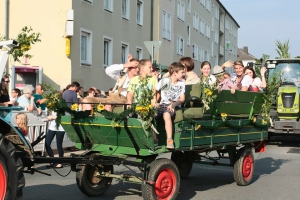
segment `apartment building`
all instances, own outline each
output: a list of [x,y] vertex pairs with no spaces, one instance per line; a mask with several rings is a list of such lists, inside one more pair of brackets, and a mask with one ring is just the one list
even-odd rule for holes
[[154,12],[156,13],[154,19],[154,40],[158,40],[163,41],[158,54],[155,58],[158,62],[166,65],[170,64],[170,62],[178,60],[183,56],[189,56],[194,58],[195,62],[195,70],[200,73],[199,68],[202,61],[209,61],[212,66],[219,65],[230,59],[235,61],[237,58],[237,47],[238,31],[239,25],[222,4],[217,0],[176,0],[174,1],[154,1]]
[[162,41],[162,45],[154,58],[159,64],[168,65],[174,61],[178,61],[182,56],[189,56],[194,58],[196,65],[195,72],[200,73],[199,69],[201,62],[207,60],[214,66],[220,64],[229,59],[236,60],[237,56],[237,42],[239,25],[218,0],[82,0],[27,0],[21,1],[11,0],[0,2],[0,7],[5,13],[8,6],[8,18],[0,17],[0,35],[4,35],[8,32],[8,38],[14,38],[23,26],[31,26],[35,32],[40,32],[42,41],[34,46],[30,52],[34,57],[28,61],[22,59],[21,63],[14,63],[10,61],[9,65],[21,66],[25,64],[32,66],[41,66],[43,70],[43,82],[50,83],[61,89],[71,82],[76,80],[86,89],[93,86],[106,91],[114,85],[115,81],[105,74],[105,67],[115,63],[125,63],[128,52],[139,59],[151,57],[143,41]]

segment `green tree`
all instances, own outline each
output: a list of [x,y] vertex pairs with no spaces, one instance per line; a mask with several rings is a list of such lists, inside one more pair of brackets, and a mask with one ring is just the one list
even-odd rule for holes
[[300,56],[296,56],[295,58],[300,58]]
[[290,58],[289,47],[289,40],[288,40],[283,43],[282,43],[278,40],[277,39],[275,43],[277,47],[277,49],[276,50],[279,56],[280,57],[276,57],[276,59],[281,58]]

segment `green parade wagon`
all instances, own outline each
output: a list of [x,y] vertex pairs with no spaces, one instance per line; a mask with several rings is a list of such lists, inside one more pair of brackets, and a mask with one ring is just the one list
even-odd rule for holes
[[[261,118],[264,102],[263,93],[246,92],[238,91],[232,95],[230,91],[214,92],[217,96],[209,105],[210,109],[204,110],[202,91],[200,84],[186,86],[186,100],[173,119],[173,137],[175,149],[170,151],[166,147],[166,135],[164,122],[163,118],[156,118],[155,127],[150,129],[145,126],[146,122],[137,117],[134,109],[126,109],[126,105],[115,106],[113,116],[119,116],[119,120],[112,119],[102,113],[87,111],[74,111],[61,117],[61,123],[71,141],[75,142],[78,149],[85,150],[83,154],[73,154],[69,157],[43,157],[34,154],[33,147],[46,136],[40,135],[37,140],[30,144],[19,130],[10,123],[11,114],[13,110],[20,110],[20,107],[0,107],[0,179],[4,182],[0,186],[0,197],[22,196],[22,189],[25,184],[23,173],[39,173],[51,175],[32,167],[36,163],[69,163],[72,171],[76,171],[76,181],[80,190],[88,196],[100,196],[110,187],[113,178],[126,182],[141,184],[143,198],[147,200],[152,199],[166,200],[176,198],[180,189],[180,179],[188,177],[194,163],[229,166],[233,167],[233,174],[237,185],[245,186],[251,183],[254,171],[254,162],[253,151],[262,152],[266,149],[264,141],[268,138],[268,123]],[[133,171],[131,167],[138,167],[142,173],[114,173],[114,165],[122,165]],[[157,158],[159,154],[171,153],[171,158]],[[216,151],[218,156],[210,157],[208,152]],[[157,132],[158,143],[154,140],[153,133]]]
[[[123,181],[141,184],[143,199],[176,199],[180,186],[180,178],[187,178],[194,163],[233,166],[233,174],[237,185],[245,186],[251,183],[254,170],[253,148],[257,152],[263,152],[265,148],[264,140],[268,139],[268,124],[259,116],[263,102],[263,93],[245,92],[238,91],[232,95],[230,91],[214,92],[218,97],[209,105],[210,109],[205,111],[201,99],[201,86],[197,84],[186,86],[186,101],[176,113],[173,123],[175,149],[171,151],[166,148],[166,133],[163,119],[158,117],[156,126],[158,143],[153,139],[153,131],[145,129],[143,121],[134,117],[134,113],[131,113],[115,125],[111,121],[100,114],[90,115],[89,111],[79,111],[75,114],[63,116],[61,123],[71,141],[75,142],[77,148],[87,151],[84,155],[80,155],[75,162],[71,163],[72,170],[77,171],[76,178],[78,186],[83,193],[89,196],[98,196],[103,194],[110,186],[113,178],[119,179]],[[115,174],[113,165],[121,165],[138,167],[141,171],[141,175],[133,174]],[[156,159],[159,154],[171,152],[171,159],[163,158]],[[217,157],[209,157],[203,153],[217,151]],[[125,106],[116,106],[114,112],[122,113]],[[219,158],[228,158],[229,162],[221,163]]]

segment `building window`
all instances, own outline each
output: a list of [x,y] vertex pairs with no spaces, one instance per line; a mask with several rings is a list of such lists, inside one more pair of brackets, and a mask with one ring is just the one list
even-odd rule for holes
[[112,42],[113,42],[111,38],[104,36],[104,42],[103,57],[103,61],[104,67],[106,67],[112,64]]
[[199,16],[195,11],[193,14],[193,28],[198,31],[199,29]]
[[211,0],[205,0],[207,1],[206,4],[206,8],[210,13],[211,9]]
[[139,25],[143,25],[143,2],[140,0],[138,0],[137,3],[137,24]]
[[198,51],[199,55],[198,57],[200,62],[203,62],[204,60],[204,49],[202,47],[198,47]]
[[129,53],[129,44],[127,43],[123,43],[122,41],[121,54],[121,63],[126,63],[127,61],[127,56]]
[[92,64],[91,60],[92,50],[92,34],[91,32],[87,30],[81,29],[81,50],[80,52],[81,64],[86,65],[90,65]]
[[190,25],[188,25],[187,28],[187,36],[188,34],[187,41],[187,45],[190,46],[190,35],[191,37],[190,30]]
[[225,44],[225,48],[226,50],[230,50],[231,46],[231,45],[230,41],[226,40]]
[[191,0],[188,0],[188,13],[191,13]]
[[211,55],[213,58],[214,46],[214,42],[211,42]]
[[198,45],[194,44],[193,45],[193,56],[194,60],[198,60]]
[[104,9],[108,11],[113,12],[113,0],[104,0]]
[[129,19],[130,7],[130,3],[129,1],[131,0],[122,0],[122,17],[126,19]]
[[177,54],[182,55],[184,55],[184,41],[183,37],[178,35],[177,38],[176,50]]
[[215,43],[218,44],[219,44],[219,34],[216,30],[215,32]]
[[136,50],[136,58],[139,60],[143,59],[143,51],[142,47],[137,47]]
[[204,35],[205,33],[205,22],[203,18],[201,18],[200,21],[200,33]]
[[177,16],[180,20],[184,21],[185,11],[185,5],[182,1],[178,1],[177,4]]
[[162,36],[164,39],[171,40],[171,14],[163,10],[163,18],[162,27],[163,25],[162,30]]
[[216,7],[215,12],[215,16],[216,20],[219,20],[219,9],[220,8]]
[[207,23],[205,23],[205,30],[206,30],[205,34],[207,38],[210,38],[210,31],[211,33],[210,29],[210,25]]
[[218,64],[218,58],[215,54],[214,58],[214,62],[216,67]]

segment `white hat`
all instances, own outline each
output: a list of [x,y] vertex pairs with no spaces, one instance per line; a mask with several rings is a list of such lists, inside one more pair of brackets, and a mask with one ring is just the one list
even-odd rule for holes
[[219,76],[224,74],[225,72],[226,71],[219,66],[215,66],[213,70],[213,75],[215,76]]

